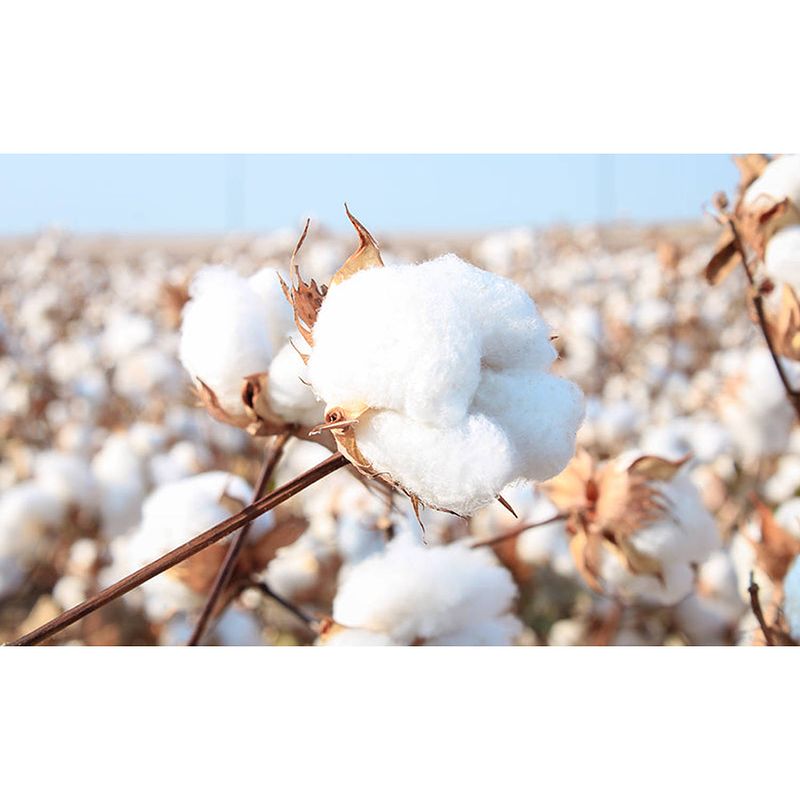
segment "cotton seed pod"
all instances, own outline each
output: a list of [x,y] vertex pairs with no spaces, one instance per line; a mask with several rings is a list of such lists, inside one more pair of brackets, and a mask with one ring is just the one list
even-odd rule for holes
[[675,462],[653,456],[625,455],[598,465],[586,451],[581,451],[558,477],[544,485],[544,489],[558,508],[568,515],[568,531],[571,537],[570,546],[578,570],[592,589],[627,602],[639,600],[667,605],[677,602],[691,591],[694,578],[694,566],[702,562],[718,544],[717,524],[705,508],[695,487],[680,471],[686,459]]
[[[247,279],[224,267],[209,267],[200,271],[191,285],[191,299],[184,308],[179,357],[193,380],[201,402],[215,419],[247,430],[254,435],[277,434],[293,424],[307,424],[310,417],[317,423],[323,411],[303,381],[304,362],[301,354],[286,352],[292,327],[292,311],[281,290],[282,278],[277,270],[266,268]],[[276,356],[280,356],[280,366],[272,369]]]
[[380,478],[406,492],[414,503],[467,516],[496,498],[504,486],[518,479],[544,480],[560,472],[574,452],[575,435],[583,416],[583,397],[577,386],[550,373],[556,355],[548,329],[531,298],[518,285],[448,255],[424,263],[384,266],[375,240],[353,216],[349,216],[359,235],[359,247],[334,276],[328,289],[303,282],[293,259],[291,288],[286,291],[294,306],[297,326],[310,348],[308,378],[317,396],[325,403],[325,421],[317,430],[331,429],[341,452],[365,474]]

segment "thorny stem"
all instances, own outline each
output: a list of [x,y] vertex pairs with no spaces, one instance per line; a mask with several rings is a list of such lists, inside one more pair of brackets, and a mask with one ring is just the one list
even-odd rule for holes
[[221,522],[182,545],[112,585],[88,600],[68,610],[42,626],[10,643],[16,646],[39,644],[72,624],[158,575],[182,562],[289,499],[295,495],[348,463],[347,459],[341,454],[334,454],[324,461],[246,507],[236,514]]
[[734,221],[729,218],[728,223],[733,236],[735,245],[739,253],[748,282],[752,293],[754,306],[763,335],[788,399],[793,407],[796,415],[800,421],[800,392],[793,388],[788,378],[778,355],[775,350],[769,331],[762,295],[757,289],[751,266],[748,261],[745,248],[740,237]]
[[766,645],[770,647],[774,645],[773,637],[764,616],[759,597],[759,586],[755,582],[753,573],[751,570],[748,590],[750,597],[751,607],[764,636]]
[[249,584],[249,587],[256,589],[266,596],[274,600],[285,609],[291,613],[310,628],[316,632],[319,625],[319,619],[312,615],[306,612],[283,597],[277,594],[270,588],[266,582],[260,581],[255,581]]
[[[195,646],[199,644],[211,620],[212,615],[219,605],[220,597],[230,581],[251,526],[252,521],[245,524],[232,539],[223,562],[218,571],[213,585],[187,644],[189,646]],[[291,434],[287,432],[280,434],[273,438],[265,452],[261,470],[252,498],[254,503],[264,494],[274,471],[281,457],[286,444]]]
[[567,514],[562,513],[541,521],[530,523],[523,523],[506,532],[485,540],[473,542],[469,547],[473,549],[484,546],[493,546],[507,540],[518,536],[528,530],[558,521],[567,519]]

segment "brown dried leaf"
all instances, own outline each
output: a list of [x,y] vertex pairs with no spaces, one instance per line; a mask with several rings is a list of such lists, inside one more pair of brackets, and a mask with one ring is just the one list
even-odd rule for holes
[[734,236],[730,229],[726,226],[717,244],[715,252],[705,268],[704,273],[706,280],[710,285],[715,286],[721,283],[731,274],[741,261],[741,256],[736,245]]
[[290,545],[296,541],[306,529],[308,524],[306,520],[300,517],[289,517],[280,521],[267,533],[244,549],[237,565],[237,571],[243,577],[262,571],[275,556],[278,549]]
[[280,278],[281,285],[284,293],[293,308],[295,323],[298,330],[308,345],[313,347],[313,338],[312,331],[320,308],[327,292],[327,286],[318,286],[314,278],[307,284],[302,279],[297,262],[297,255],[305,240],[310,224],[308,220],[291,256],[290,267],[290,287]]
[[345,203],[345,208],[348,218],[355,228],[359,237],[359,247],[347,259],[341,268],[336,272],[331,280],[330,285],[334,286],[349,278],[357,272],[366,269],[383,266],[383,263],[377,243],[369,232],[358,219],[353,216]]
[[594,536],[590,537],[584,528],[580,528],[570,540],[569,547],[574,562],[579,572],[591,589],[600,594],[604,592],[599,580],[600,572],[600,562],[603,542],[601,537]]
[[594,473],[594,463],[590,454],[585,449],[580,449],[562,472],[542,485],[550,500],[556,505],[559,510],[568,512],[574,509],[586,507],[588,503],[587,492]]
[[642,456],[633,461],[627,470],[629,474],[639,475],[649,480],[668,481],[672,479],[688,461],[692,457],[688,454],[681,459],[674,461],[654,456]]
[[787,284],[783,284],[780,305],[777,314],[766,312],[767,322],[771,341],[776,351],[781,355],[793,360],[800,360],[800,302],[794,290]]
[[768,198],[763,198],[746,207],[740,204],[735,215],[737,229],[744,243],[754,250],[759,259],[763,260],[765,256],[766,245],[770,238],[779,228],[800,223],[800,211],[786,198],[776,202]]
[[793,560],[800,552],[800,541],[779,525],[771,511],[760,499],[754,498],[756,512],[759,518],[761,533],[761,541],[752,543],[755,550],[757,563],[773,582],[782,583],[782,582]]

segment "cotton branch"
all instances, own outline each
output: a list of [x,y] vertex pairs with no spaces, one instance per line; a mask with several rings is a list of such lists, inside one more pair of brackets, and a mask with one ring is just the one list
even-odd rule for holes
[[742,264],[747,278],[759,324],[771,356],[787,396],[795,411],[796,415],[800,421],[800,391],[793,388],[784,369],[779,356],[776,352],[770,333],[763,302],[763,297],[757,287],[751,266],[748,261],[746,250],[736,227],[735,221],[729,216],[727,221],[733,236],[735,246],[741,258]]
[[751,570],[748,589],[752,610],[759,624],[761,630],[764,636],[766,645],[770,647],[774,645],[772,634],[764,616],[759,597],[759,586],[755,582],[753,573]]
[[484,546],[493,546],[507,540],[518,536],[528,530],[543,526],[558,521],[567,519],[567,514],[562,513],[541,521],[530,523],[523,523],[514,527],[508,531],[488,539],[471,543],[470,547],[473,549]]
[[142,568],[122,579],[86,601],[68,610],[42,626],[10,643],[17,646],[39,644],[86,616],[141,585],[147,581],[182,562],[237,530],[348,463],[343,455],[335,454],[242,510]]
[[[194,646],[199,644],[206,630],[223,592],[229,583],[252,523],[247,523],[233,538],[204,605],[187,645]],[[265,492],[274,471],[281,457],[291,433],[285,432],[272,439],[265,453],[261,471],[253,495],[253,502],[257,501]]]
[[315,632],[319,632],[319,628],[321,620],[306,612],[283,597],[277,594],[263,581],[257,581],[249,584],[249,587],[257,590],[267,597],[271,598],[301,621]]

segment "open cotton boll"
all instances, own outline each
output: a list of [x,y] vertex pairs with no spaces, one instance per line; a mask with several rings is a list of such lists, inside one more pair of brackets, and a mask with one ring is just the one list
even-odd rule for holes
[[139,349],[151,343],[155,338],[156,330],[152,320],[138,314],[115,311],[104,329],[100,341],[100,350],[106,364],[113,367],[122,359]]
[[[422,641],[429,643],[438,638],[459,637],[458,644],[478,644],[490,637],[492,644],[511,644],[519,628],[507,612],[516,594],[516,588],[508,572],[497,564],[490,553],[458,544],[427,548],[414,543],[410,538],[402,537],[391,542],[383,553],[368,558],[352,568],[337,593],[333,607],[334,621],[348,628],[357,628],[386,635],[399,644],[409,644]],[[496,627],[488,628],[491,622],[499,623]]]
[[307,368],[300,354],[296,348],[302,345],[288,342],[281,347],[270,364],[267,390],[271,407],[286,421],[308,426],[319,424],[324,418],[324,406],[316,397],[308,383]]
[[600,577],[610,593],[626,602],[669,606],[677,603],[691,593],[694,582],[694,571],[688,563],[666,563],[662,565],[661,577],[648,574],[635,574],[628,569],[622,560],[607,550],[603,550],[601,556]]
[[155,395],[164,396],[176,396],[182,387],[180,367],[175,360],[156,347],[152,346],[139,349],[127,355],[118,362],[113,377],[113,387],[116,393],[136,404],[143,405]]
[[800,225],[793,225],[779,230],[771,237],[766,246],[765,261],[766,272],[773,281],[777,283],[783,282],[789,284],[796,292],[800,292]]
[[791,636],[796,640],[800,640],[800,557],[796,557],[784,579],[784,599],[783,608],[784,614],[788,623]]
[[360,629],[346,628],[340,630],[323,641],[319,641],[316,643],[327,646],[395,646],[399,644],[386,634]]
[[780,201],[787,199],[800,209],[800,155],[793,154],[780,156],[769,163],[764,170],[761,176],[752,183],[746,191],[743,200],[745,206],[752,207],[771,206]]
[[561,470],[573,453],[575,434],[583,416],[582,395],[575,385],[547,373],[556,357],[548,329],[528,295],[515,284],[448,255],[427,263],[364,269],[329,289],[313,327],[314,344],[308,364],[310,382],[329,410],[339,408],[359,419],[353,429],[357,448],[376,474],[383,474],[428,505],[467,515],[493,500],[503,487],[518,478],[545,479]]
[[273,352],[267,320],[268,316],[264,301],[247,280],[229,269],[222,267],[208,267],[198,273],[190,288],[191,299],[184,308],[179,352],[181,362],[193,379],[202,381],[214,392],[221,407],[231,415],[240,414],[243,409],[241,394],[243,382],[247,376],[268,371]]

